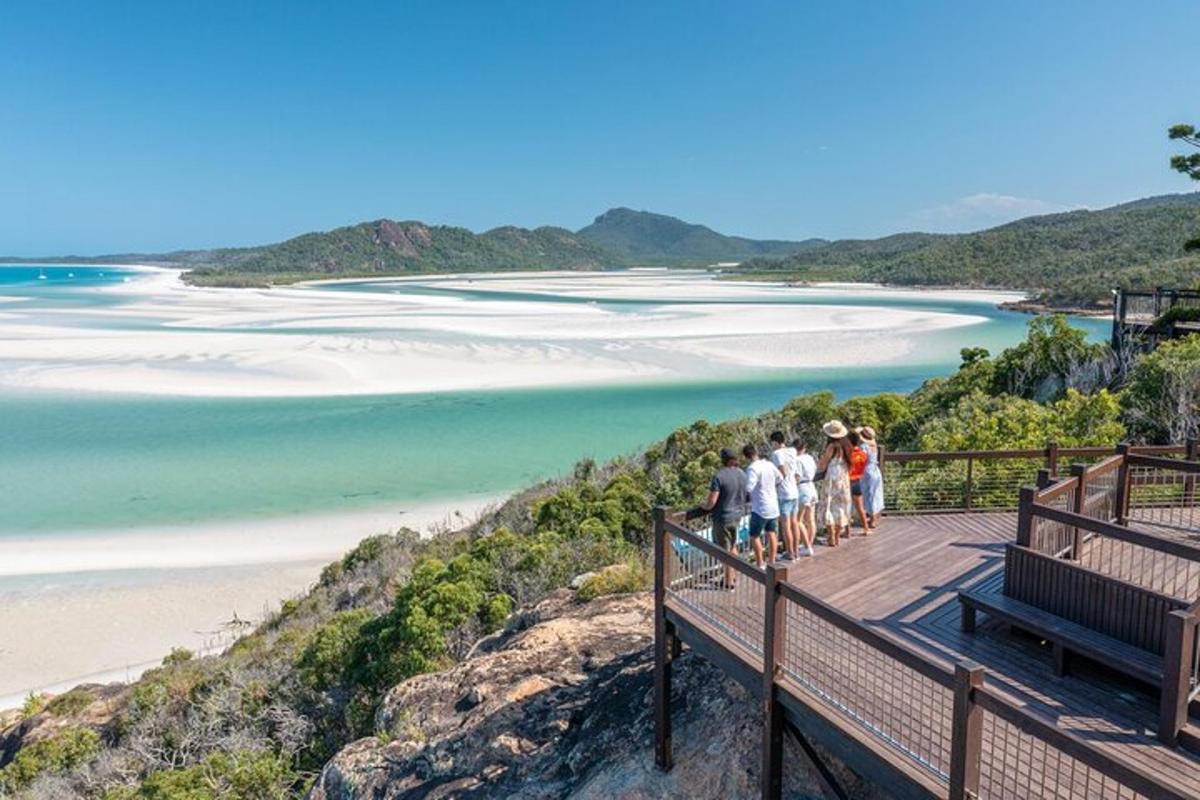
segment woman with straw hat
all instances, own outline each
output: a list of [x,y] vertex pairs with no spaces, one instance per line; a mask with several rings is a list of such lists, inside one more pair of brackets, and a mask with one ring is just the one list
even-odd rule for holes
[[864,426],[860,432],[862,447],[868,456],[868,460],[862,482],[865,505],[869,523],[872,529],[877,528],[884,508],[883,476],[879,463],[879,454],[875,431],[869,426]]
[[836,419],[824,424],[822,429],[827,438],[827,443],[817,465],[818,470],[825,470],[823,501],[823,518],[829,533],[829,546],[837,547],[844,529],[848,536],[852,503],[849,471],[851,460],[851,448],[847,437],[848,431],[844,424]]

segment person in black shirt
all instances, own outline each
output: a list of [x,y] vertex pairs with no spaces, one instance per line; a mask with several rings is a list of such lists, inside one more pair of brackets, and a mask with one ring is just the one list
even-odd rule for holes
[[[712,478],[708,498],[702,507],[710,513],[713,543],[733,554],[737,555],[737,538],[739,525],[746,512],[747,494],[747,475],[739,466],[738,455],[731,449],[725,448],[720,451],[722,467]],[[725,570],[724,588],[732,591],[734,587],[734,570],[727,566]]]

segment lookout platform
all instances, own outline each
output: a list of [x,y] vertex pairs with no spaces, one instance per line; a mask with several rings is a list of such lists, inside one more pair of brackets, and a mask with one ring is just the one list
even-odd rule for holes
[[[783,726],[790,723],[799,733],[902,798],[1200,798],[1200,758],[1184,747],[1196,741],[1186,713],[1196,694],[1200,547],[1190,540],[1197,464],[1180,459],[1167,463],[1167,450],[1137,456],[1127,450],[1076,453],[1084,461],[1066,477],[1036,466],[1032,485],[1009,496],[978,490],[997,463],[1002,471],[1033,466],[1040,454],[889,455],[892,477],[922,460],[947,475],[966,473],[965,509],[938,506],[890,515],[875,535],[855,535],[837,548],[819,548],[818,556],[761,571],[706,541],[702,520],[659,510],[656,560],[658,763],[670,768],[670,659],[683,643],[716,663],[758,697],[764,706],[763,797],[779,797]],[[1075,598],[1055,610],[1063,626],[1112,642],[1111,656],[1101,664],[1081,648],[1065,670],[1064,647],[982,608],[976,625],[965,625],[961,595],[1001,593],[1039,558],[1065,573],[1038,572],[1040,592]],[[1158,685],[1131,679],[1120,657],[1135,651],[1165,669]],[[1121,626],[1093,631],[1094,620],[1075,613],[1077,607],[1122,621]],[[1041,596],[1024,596],[1014,604],[1047,617]],[[719,586],[726,564],[739,574],[733,592]],[[1080,595],[1083,577],[1095,590]],[[1161,622],[1173,613],[1181,628]]]

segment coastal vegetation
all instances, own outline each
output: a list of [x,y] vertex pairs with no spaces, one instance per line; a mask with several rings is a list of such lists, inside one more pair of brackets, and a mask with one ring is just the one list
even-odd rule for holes
[[1148,198],[1100,210],[1081,210],[1026,218],[983,231],[954,235],[903,234],[872,240],[843,240],[807,250],[783,259],[756,259],[742,264],[739,271],[746,275],[798,281],[869,281],[908,286],[948,285],[1023,289],[1033,293],[1035,302],[1054,307],[1101,308],[1110,303],[1112,289],[1194,285],[1200,277],[1200,256],[1183,247],[1200,226],[1200,194],[1186,194]]
[[[530,488],[465,528],[422,539],[409,530],[370,538],[326,568],[311,592],[293,599],[221,655],[202,657],[176,650],[113,701],[106,719],[79,716],[92,694],[86,687],[30,708],[30,723],[53,720],[56,734],[23,747],[0,771],[0,796],[118,800],[194,800],[302,796],[319,768],[345,744],[360,737],[393,735],[377,712],[395,685],[412,676],[447,669],[494,634],[530,625],[527,608],[575,580],[578,601],[646,587],[651,511],[657,505],[690,506],[704,498],[722,446],[763,441],[772,429],[788,430],[817,446],[822,422],[838,416],[851,424],[871,424],[888,448],[943,450],[1071,445],[1110,445],[1130,437],[1157,443],[1197,429],[1200,418],[1200,336],[1173,342],[1138,360],[1125,382],[1119,379],[1106,345],[1091,344],[1062,317],[1033,318],[1026,341],[995,356],[979,348],[965,348],[957,372],[928,381],[911,394],[887,393],[839,400],[829,391],[799,396],[772,413],[722,422],[695,421],[632,456],[603,464],[582,460],[571,475]],[[936,466],[904,476],[897,497],[945,482]],[[1185,423],[1162,425],[1178,415]]]

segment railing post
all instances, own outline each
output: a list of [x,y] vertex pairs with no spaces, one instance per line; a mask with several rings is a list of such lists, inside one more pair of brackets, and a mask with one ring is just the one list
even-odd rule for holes
[[1128,461],[1131,449],[1129,443],[1122,443],[1117,446],[1116,452],[1123,457],[1118,470],[1117,483],[1117,494],[1115,514],[1118,524],[1128,525],[1130,498],[1130,470]]
[[1059,446],[1057,442],[1049,442],[1046,447],[1046,467],[1052,475],[1056,475],[1058,470],[1059,450]]
[[972,509],[973,473],[974,459],[968,455],[966,462],[965,508],[969,513]]
[[671,660],[678,651],[673,625],[667,620],[665,611],[666,573],[666,560],[670,545],[666,521],[668,510],[664,505],[654,508],[654,592],[655,652],[654,675],[655,735],[655,764],[661,771],[669,771],[673,765],[670,698],[671,692]]
[[975,691],[984,684],[985,669],[977,664],[967,661],[955,665],[953,705],[949,796],[950,800],[966,800],[977,796],[979,787],[983,718],[983,710],[975,703]]
[[1042,490],[1047,489],[1053,482],[1053,474],[1051,470],[1047,468],[1043,468],[1038,471],[1036,478],[1036,483],[1037,489]]
[[1162,743],[1173,746],[1177,743],[1178,733],[1187,722],[1195,640],[1194,630],[1188,613],[1183,610],[1175,610],[1166,616],[1164,634],[1164,678],[1161,692],[1158,737]]
[[782,783],[784,708],[778,700],[777,678],[781,667],[784,644],[786,615],[783,605],[785,601],[779,589],[779,584],[787,579],[787,567],[771,563],[766,568],[763,661],[763,684],[762,697],[764,716],[764,730],[761,785],[763,800],[780,800],[782,793]]
[[[1190,472],[1184,479],[1184,493],[1183,498],[1185,507],[1190,509],[1194,504],[1195,498],[1196,476]],[[1186,449],[1185,458],[1189,461],[1195,461],[1200,460],[1200,440],[1193,438],[1186,439]]]
[[1036,492],[1035,488],[1026,486],[1019,489],[1019,500],[1017,534],[1017,544],[1027,548],[1031,547],[1034,497]]
[[[1077,480],[1076,492],[1072,511],[1077,514],[1085,516],[1087,495],[1087,482],[1088,470],[1087,466],[1080,464],[1073,464],[1070,469],[1071,476]],[[1081,561],[1082,537],[1082,529],[1077,526],[1073,528],[1072,547],[1072,558],[1076,561]]]

